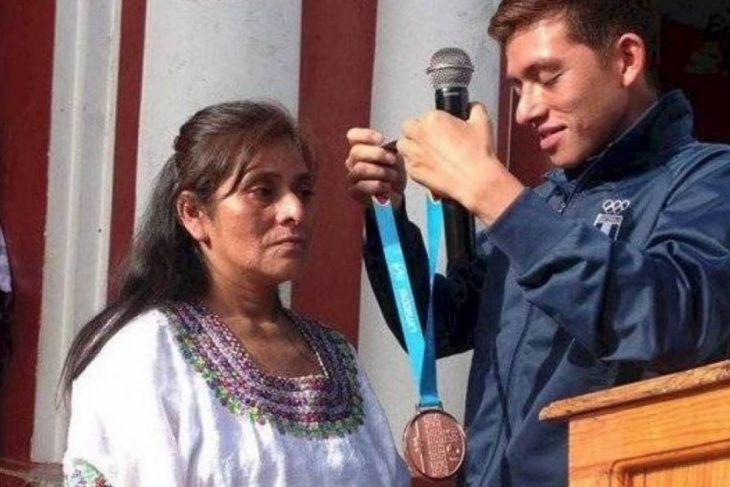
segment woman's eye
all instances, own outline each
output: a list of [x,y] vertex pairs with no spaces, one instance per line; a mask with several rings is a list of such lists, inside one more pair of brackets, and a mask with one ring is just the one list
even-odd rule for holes
[[309,201],[314,194],[314,192],[313,188],[309,187],[302,187],[304,188],[299,188],[296,192],[300,199],[304,201]]
[[270,188],[265,186],[257,186],[250,189],[249,192],[253,197],[259,200],[268,200],[272,199],[274,195],[274,191]]

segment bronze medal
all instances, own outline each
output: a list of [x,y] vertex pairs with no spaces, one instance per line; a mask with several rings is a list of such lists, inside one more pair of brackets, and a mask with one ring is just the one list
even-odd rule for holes
[[429,409],[421,411],[407,424],[403,434],[403,443],[406,460],[411,468],[425,477],[434,480],[440,480],[452,477],[457,473],[464,461],[466,446],[465,435],[463,430],[454,417],[440,409]]

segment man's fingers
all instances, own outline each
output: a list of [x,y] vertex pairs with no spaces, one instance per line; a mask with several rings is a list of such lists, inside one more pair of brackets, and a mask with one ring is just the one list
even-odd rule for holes
[[388,197],[393,190],[392,185],[389,183],[384,181],[364,180],[354,184],[348,185],[347,190],[350,196],[355,199],[368,206],[372,197]]
[[377,180],[395,183],[398,181],[399,177],[398,168],[391,166],[387,166],[379,164],[360,161],[353,166],[347,175],[347,180],[351,182],[356,182],[362,180]]
[[405,184],[405,172],[401,158],[390,149],[382,147],[384,140],[383,134],[368,128],[352,128],[347,133],[347,139],[351,147],[345,165],[347,170],[346,183],[347,191],[351,197],[366,205],[370,204],[372,197],[387,197],[402,191]]
[[[402,132],[405,137],[415,137],[419,133],[420,129],[420,123],[419,119],[415,118],[411,118],[402,123]],[[400,152],[400,147],[398,147],[398,148]]]
[[397,155],[379,146],[357,144],[352,147],[346,161],[346,169],[351,170],[358,162],[366,162],[387,165],[395,165],[397,160]]
[[381,145],[384,141],[384,136],[379,132],[373,129],[356,127],[349,129],[346,136],[349,144],[353,146],[357,144],[376,145],[376,146]]
[[486,108],[483,104],[474,102],[471,106],[470,114],[469,118],[467,122],[469,125],[481,127],[487,127],[491,135],[492,129],[492,120]]
[[402,155],[404,159],[412,161],[416,156],[418,151],[418,145],[407,137],[403,137],[398,140],[396,146],[398,150],[398,153]]

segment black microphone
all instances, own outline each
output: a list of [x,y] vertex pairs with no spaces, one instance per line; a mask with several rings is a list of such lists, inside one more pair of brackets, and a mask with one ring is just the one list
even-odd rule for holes
[[[474,69],[470,59],[466,52],[458,48],[449,47],[440,49],[433,55],[426,71],[435,90],[435,99],[436,109],[445,111],[463,120],[467,120],[469,116],[469,103],[468,86]],[[475,234],[474,219],[466,209],[458,203],[448,198],[442,201],[444,215],[445,237],[447,260],[447,266],[459,262],[467,262],[474,256],[475,248]]]

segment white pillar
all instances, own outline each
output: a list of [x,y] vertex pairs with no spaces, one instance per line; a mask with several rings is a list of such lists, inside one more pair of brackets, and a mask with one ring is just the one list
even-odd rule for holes
[[137,179],[137,195],[136,214],[139,219],[147,202],[156,174],[172,153],[172,144],[180,126],[196,111],[210,104],[247,98],[278,100],[296,116],[298,107],[301,16],[301,2],[285,0],[221,0],[214,2],[194,2],[183,0],[148,0],[143,76]]
[[57,391],[61,369],[69,346],[80,326],[102,307],[106,301],[113,167],[121,0],[99,2],[95,0],[58,0],[56,10],[50,156],[49,163],[45,258],[34,423],[31,454],[33,462],[58,462],[65,448],[67,413],[63,408],[57,409]]

